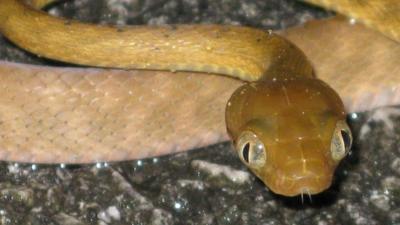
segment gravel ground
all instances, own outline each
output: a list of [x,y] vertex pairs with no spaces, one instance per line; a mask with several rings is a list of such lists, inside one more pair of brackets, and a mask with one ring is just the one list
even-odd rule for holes
[[[0,224],[73,224],[216,224],[317,224],[321,225],[336,224],[400,224],[400,108],[391,107],[361,114],[349,114],[349,121],[355,134],[355,145],[350,156],[341,164],[331,189],[310,199],[286,198],[272,194],[247,170],[233,153],[231,144],[225,143],[170,156],[108,164],[104,163],[83,166],[20,164],[9,162],[0,162]],[[100,1],[76,0],[51,9],[51,13],[98,23],[115,23],[119,24],[210,23],[240,24],[272,29],[280,29],[303,23],[309,19],[329,16],[331,14],[299,2],[274,0],[223,0],[219,1],[203,0],[120,0]],[[61,64],[39,58],[18,49],[7,41],[0,38],[0,59],[40,64],[57,65]]]

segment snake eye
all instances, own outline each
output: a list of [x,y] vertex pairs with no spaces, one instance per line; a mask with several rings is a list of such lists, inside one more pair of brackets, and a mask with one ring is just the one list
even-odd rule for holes
[[238,153],[240,158],[244,163],[252,168],[258,168],[264,166],[264,165],[266,161],[266,153],[264,145],[253,132],[247,131],[245,131],[239,136],[236,147]]
[[339,121],[336,125],[336,126],[331,142],[331,155],[334,160],[338,162],[346,156],[350,150],[352,143],[352,135],[350,130],[348,126],[345,121]]

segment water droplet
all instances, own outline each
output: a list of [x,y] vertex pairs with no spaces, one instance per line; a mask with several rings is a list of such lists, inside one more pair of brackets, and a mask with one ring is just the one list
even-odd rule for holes
[[181,203],[177,202],[175,202],[174,207],[176,209],[180,209],[182,207]]
[[357,119],[358,118],[358,114],[356,113],[351,113],[350,117],[352,118],[350,119]]
[[37,170],[37,165],[36,164],[32,164],[31,167],[31,168],[33,171]]

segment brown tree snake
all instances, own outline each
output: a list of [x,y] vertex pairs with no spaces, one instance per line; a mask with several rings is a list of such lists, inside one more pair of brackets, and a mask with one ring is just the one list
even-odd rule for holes
[[[184,86],[180,85],[198,75],[175,72],[188,71],[215,74],[207,75],[212,83],[221,74],[247,81],[227,100],[225,118],[228,132],[243,163],[275,193],[288,196],[319,193],[330,186],[335,168],[348,152],[352,143],[351,132],[345,120],[346,112],[339,95],[323,81],[318,79],[311,63],[300,49],[284,38],[269,31],[246,27],[219,25],[128,26],[124,27],[93,25],[51,16],[39,10],[54,0],[0,0],[0,32],[19,47],[44,57],[77,64],[120,69],[140,69],[136,71],[92,69],[64,69],[47,68],[2,62],[0,69],[2,96],[0,100],[0,157],[7,160],[52,163],[81,163],[129,159],[164,154],[193,146],[199,146],[203,143],[192,143],[185,146],[164,146],[173,136],[172,132],[184,132],[180,136],[185,138],[185,120],[199,113],[207,114],[209,93],[205,92],[204,110],[191,108],[190,102],[166,99],[160,93],[157,98],[151,94],[143,95],[141,89],[149,89],[153,92],[173,91],[185,88],[189,96],[199,88],[208,88],[204,84],[188,83]],[[348,0],[333,1],[327,0],[309,0],[360,20],[396,41],[400,41],[399,3],[392,1],[370,1],[356,2]],[[152,117],[167,113],[162,109],[171,104],[178,106],[176,115],[168,113],[162,117],[170,123],[158,122],[150,126],[142,126],[152,122]],[[175,86],[164,86],[167,76],[160,71],[174,72]],[[222,138],[212,131],[205,131],[208,140],[218,140]],[[145,76],[155,76],[154,81],[142,80]],[[226,83],[230,85],[237,87],[237,83]],[[169,124],[179,124],[171,129]],[[139,133],[146,133],[145,138]]]

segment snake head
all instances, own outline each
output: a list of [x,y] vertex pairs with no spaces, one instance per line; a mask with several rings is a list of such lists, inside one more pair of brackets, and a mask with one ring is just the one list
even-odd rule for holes
[[226,114],[228,132],[232,137],[237,152],[243,163],[275,193],[287,196],[293,196],[305,194],[317,194],[327,189],[331,185],[334,172],[338,164],[349,152],[352,142],[351,132],[345,120],[345,115],[342,102],[336,93],[322,81],[315,79],[301,79],[270,82],[262,82],[246,84],[235,92],[228,103]]

